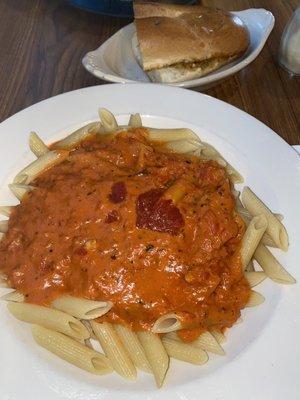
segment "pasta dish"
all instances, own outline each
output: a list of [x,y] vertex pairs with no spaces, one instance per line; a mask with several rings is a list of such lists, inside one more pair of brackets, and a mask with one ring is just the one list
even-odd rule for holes
[[[10,189],[21,202],[16,206],[1,206],[0,211],[10,219],[1,221],[0,266],[2,285],[15,289],[2,297],[8,302],[8,309],[16,318],[32,324],[32,332],[37,343],[69,362],[92,373],[105,374],[114,371],[129,379],[136,379],[137,368],[153,374],[159,388],[163,383],[171,357],[195,364],[204,364],[208,359],[207,353],[225,354],[222,346],[227,329],[239,321],[242,309],[260,304],[264,297],[251,288],[268,277],[279,283],[293,283],[294,279],[278,262],[267,247],[277,247],[285,251],[288,247],[288,235],[281,221],[282,216],[271,212],[249,188],[245,187],[240,198],[233,184],[244,181],[241,175],[210,145],[202,141],[189,129],[158,129],[143,127],[139,114],[131,115],[128,126],[119,126],[114,116],[107,110],[100,109],[100,121],[93,122],[48,147],[34,132],[30,136],[30,148],[38,159],[16,175]],[[94,348],[95,339],[101,344],[103,354]],[[254,269],[253,259],[261,266],[261,271]]]

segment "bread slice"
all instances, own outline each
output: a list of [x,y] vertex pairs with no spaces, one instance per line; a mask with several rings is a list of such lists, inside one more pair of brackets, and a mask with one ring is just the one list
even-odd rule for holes
[[139,46],[133,46],[136,57],[140,57],[142,67],[152,81],[171,83],[199,77],[219,68],[245,52],[249,44],[249,36],[247,30],[239,18],[229,13],[220,10],[197,6],[182,6],[154,3],[134,3],[135,21]]
[[[194,79],[202,77],[228,63],[234,60],[235,56],[230,58],[216,58],[199,62],[175,64],[175,65],[147,71],[147,74],[151,81],[158,83],[176,83]],[[135,33],[132,39],[132,46],[133,52],[138,63],[142,68],[142,57],[140,51],[136,33]]]

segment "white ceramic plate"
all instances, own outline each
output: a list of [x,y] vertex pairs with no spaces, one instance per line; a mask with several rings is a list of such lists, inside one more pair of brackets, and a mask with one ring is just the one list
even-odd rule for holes
[[[31,337],[29,326],[16,320],[9,315],[4,304],[0,304],[0,347],[1,355],[0,400],[25,400],[29,399],[58,400],[64,399],[75,400],[151,400],[192,400],[200,398],[211,400],[281,400],[286,397],[290,400],[298,400],[300,389],[299,370],[300,348],[299,344],[300,328],[300,293],[298,285],[282,286],[267,280],[257,289],[267,297],[265,303],[256,309],[248,309],[243,312],[243,322],[230,330],[225,348],[227,355],[223,357],[212,356],[209,363],[201,367],[173,361],[163,389],[156,389],[152,377],[141,373],[135,383],[125,381],[115,374],[102,377],[93,376],[62,361],[36,345]],[[129,113],[140,112],[146,125],[161,127],[189,127],[195,130],[202,138],[215,146],[244,176],[245,180],[274,211],[284,214],[284,221],[290,236],[290,248],[287,254],[277,253],[280,259],[291,273],[299,280],[300,248],[299,244],[300,230],[300,158],[295,151],[270,129],[249,115],[227,104],[205,95],[169,86],[133,84],[129,85],[107,85],[87,88],[61,95],[39,103],[15,115],[0,125],[0,173],[1,189],[0,204],[11,204],[12,198],[6,187],[16,172],[33,158],[28,149],[28,132],[35,129],[49,143],[82,124],[97,118],[97,108],[102,105],[118,115],[118,122],[126,123]]]
[[[130,24],[120,30],[97,49],[86,54],[82,61],[85,68],[91,73],[97,77],[107,81],[120,83],[137,82],[150,82],[148,77],[141,68],[134,57],[131,44],[133,35],[135,31],[134,24]],[[204,89],[234,74],[252,62],[260,53],[274,25],[274,17],[269,11],[262,9],[251,9],[232,13],[240,18],[245,24],[248,29],[250,36],[250,45],[247,51],[242,57],[204,77],[179,83],[172,85],[183,87],[197,87]]]

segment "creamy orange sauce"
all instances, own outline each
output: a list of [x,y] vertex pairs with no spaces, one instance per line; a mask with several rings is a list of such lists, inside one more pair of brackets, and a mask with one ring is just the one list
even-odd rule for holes
[[[93,136],[71,151],[67,160],[40,175],[32,184],[34,188],[12,212],[8,231],[0,245],[0,265],[11,286],[25,294],[27,302],[48,305],[55,298],[65,293],[90,299],[111,300],[114,304],[112,310],[102,318],[107,321],[130,325],[133,329],[150,329],[157,318],[169,312],[176,312],[182,319],[185,328],[180,334],[185,340],[191,340],[204,330],[213,326],[223,329],[232,325],[238,318],[249,297],[250,289],[242,274],[239,253],[240,242],[244,231],[244,224],[235,211],[235,202],[231,192],[231,185],[225,170],[214,161],[201,161],[195,157],[185,156],[168,152],[162,146],[149,142],[145,129],[137,128],[114,136]],[[175,204],[163,194],[179,180],[186,190],[184,196]]]

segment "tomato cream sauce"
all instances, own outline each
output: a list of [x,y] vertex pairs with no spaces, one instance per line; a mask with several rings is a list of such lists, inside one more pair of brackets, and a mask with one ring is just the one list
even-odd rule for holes
[[[191,340],[203,331],[211,327],[225,328],[230,326],[239,318],[241,310],[248,301],[250,289],[242,274],[239,250],[245,227],[237,213],[229,179],[225,170],[214,161],[201,161],[195,157],[168,152],[162,144],[150,142],[144,129],[137,128],[114,135],[92,136],[70,151],[67,160],[40,174],[32,183],[34,188],[13,211],[10,218],[8,231],[0,244],[0,270],[7,276],[10,286],[23,293],[29,303],[49,305],[53,299],[64,294],[98,300],[110,300],[115,305],[101,320],[129,325],[134,329],[150,329],[157,318],[169,312],[176,312],[182,320],[184,328],[180,334],[183,339]],[[180,194],[173,195],[176,187],[180,187]]]

